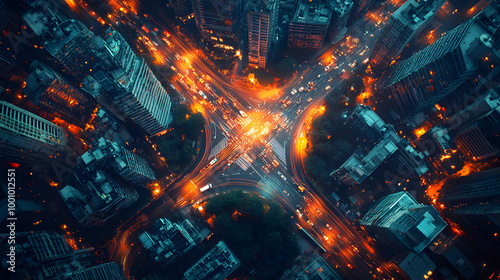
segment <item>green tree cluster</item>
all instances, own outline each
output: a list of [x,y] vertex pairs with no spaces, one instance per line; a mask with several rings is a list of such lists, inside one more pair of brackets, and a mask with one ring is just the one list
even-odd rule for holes
[[171,170],[175,171],[188,165],[196,154],[196,147],[195,142],[200,136],[205,124],[205,120],[203,116],[200,112],[194,113],[186,104],[180,104],[172,110],[173,120],[171,126],[172,130],[162,136],[156,141],[158,144],[158,150],[165,159]]
[[[357,145],[356,140],[351,137],[351,131],[343,125],[345,120],[341,116],[344,111],[353,107],[351,105],[345,106],[346,96],[351,89],[357,87],[359,82],[358,79],[354,79],[341,90],[344,94],[339,100],[336,95],[330,95],[326,98],[325,105],[326,109],[323,115],[317,118],[312,122],[311,129],[309,133],[309,145],[305,162],[307,172],[318,182],[324,184],[331,182],[331,177],[328,175],[334,170],[341,166],[352,154]],[[356,98],[352,97],[349,100]]]
[[216,196],[210,199],[205,207],[206,212],[215,215],[215,226],[217,231],[221,233],[222,237],[235,252],[242,264],[256,269],[255,279],[278,279],[285,269],[290,267],[299,252],[297,237],[293,231],[293,222],[285,213],[281,206],[274,202],[265,200],[256,194],[245,193],[240,190],[234,190],[228,193]]

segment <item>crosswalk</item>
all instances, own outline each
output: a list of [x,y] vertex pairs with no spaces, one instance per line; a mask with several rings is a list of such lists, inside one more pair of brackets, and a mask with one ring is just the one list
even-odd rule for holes
[[221,141],[217,143],[217,144],[211,151],[209,158],[211,158],[215,156],[221,152],[224,149],[228,146],[228,138],[225,136]]
[[240,118],[240,122],[242,126],[242,127],[246,127],[252,120],[251,118],[247,116],[248,117],[242,117]]
[[284,166],[286,166],[286,154],[284,146],[280,144],[276,138],[274,138],[268,143],[270,144],[278,159],[282,164]]
[[245,171],[252,165],[252,160],[247,156],[249,155],[245,154],[244,155],[238,158],[235,162],[237,165]]

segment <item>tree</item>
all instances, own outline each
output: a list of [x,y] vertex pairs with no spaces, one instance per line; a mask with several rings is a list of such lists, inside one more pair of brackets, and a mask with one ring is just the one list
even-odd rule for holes
[[186,116],[190,116],[188,115],[192,112],[186,104],[179,104],[178,106],[173,109],[172,114],[173,118],[173,122],[175,125],[179,125],[183,124],[186,120]]
[[274,81],[274,76],[270,73],[264,69],[257,69],[255,72],[255,78],[257,79],[258,83],[262,85],[263,86],[267,86],[273,83]]
[[281,206],[274,202],[265,200],[256,194],[244,193],[240,190],[234,190],[228,193],[216,196],[210,199],[205,206],[205,211],[210,214],[214,214],[216,231],[220,232],[226,242],[236,253],[243,265],[250,265],[258,268],[255,277],[259,279],[276,279],[288,268],[292,265],[293,260],[299,253],[297,238],[293,231],[293,223],[284,212]]
[[184,128],[186,135],[189,139],[196,139],[201,135],[201,131],[202,131],[205,125],[205,120],[203,116],[200,112],[191,115],[187,121],[186,122]]

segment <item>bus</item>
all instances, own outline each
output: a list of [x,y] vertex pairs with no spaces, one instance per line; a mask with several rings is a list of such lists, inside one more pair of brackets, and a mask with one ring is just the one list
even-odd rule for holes
[[212,183],[211,185],[210,183],[200,188],[200,192],[204,192],[212,188]]

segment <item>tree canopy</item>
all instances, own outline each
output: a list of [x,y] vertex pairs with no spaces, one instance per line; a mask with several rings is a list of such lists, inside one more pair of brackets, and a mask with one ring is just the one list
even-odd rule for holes
[[196,147],[194,144],[201,134],[205,124],[205,120],[201,112],[193,113],[187,105],[183,104],[180,104],[172,110],[173,121],[170,127],[173,130],[162,136],[157,140],[158,150],[165,159],[171,170],[176,170],[185,166],[190,163],[193,158],[196,154]]
[[216,196],[210,199],[205,207],[206,212],[215,215],[215,227],[238,257],[243,265],[253,266],[256,270],[255,279],[278,279],[285,269],[290,267],[299,252],[297,237],[293,232],[293,222],[284,212],[283,208],[277,203],[265,200],[256,194],[245,193],[240,190],[234,190],[228,193]]

